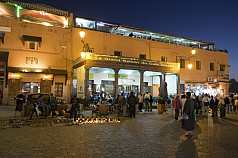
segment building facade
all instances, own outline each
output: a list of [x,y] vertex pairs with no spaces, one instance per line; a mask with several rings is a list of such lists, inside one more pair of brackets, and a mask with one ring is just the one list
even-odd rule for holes
[[151,92],[154,96],[172,95],[189,91],[199,94],[203,93],[228,95],[229,85],[229,76],[228,53],[222,50],[216,50],[214,43],[193,40],[188,38],[174,36],[151,32],[136,28],[83,18],[74,17],[70,13],[47,6],[37,4],[25,3],[9,0],[1,0],[0,5],[0,64],[1,68],[0,79],[0,96],[2,104],[14,104],[14,98],[17,94],[22,92],[33,93],[52,93],[69,101],[70,96],[85,97],[96,94],[103,93],[109,94],[115,96],[123,92],[128,94],[131,90],[137,93]]
[[[228,54],[226,50],[217,50],[214,43],[193,40],[188,38],[174,36],[151,32],[136,28],[116,24],[75,17],[75,26],[72,32],[72,56],[74,60],[79,60],[74,63],[75,73],[73,77],[76,81],[74,82],[82,84],[76,88],[80,90],[78,96],[85,94],[89,95],[87,89],[83,92],[83,85],[89,88],[89,92],[99,92],[105,88],[106,84],[113,85],[115,90],[114,94],[127,91],[128,87],[140,87],[136,89],[131,88],[134,91],[145,92],[150,91],[155,97],[159,93],[163,93],[164,84],[166,84],[168,94],[172,95],[189,91],[195,93],[196,95],[206,93],[213,95],[221,94],[227,96],[229,87],[229,75]],[[91,83],[82,83],[77,75],[82,72],[84,66],[83,74],[85,74],[85,80]],[[105,73],[104,77],[96,74],[98,70],[100,73],[105,72],[104,68],[113,68],[110,73]],[[134,77],[129,77],[128,70],[138,70]],[[112,78],[105,77],[110,75],[111,72],[116,77]],[[134,61],[136,66],[130,66]],[[79,34],[84,35],[83,40]],[[147,63],[146,67],[141,62]],[[129,82],[133,79],[134,83]],[[117,73],[122,70],[121,74]],[[159,88],[161,90],[154,91]],[[179,70],[177,64],[179,64]],[[157,65],[152,64],[157,63]]]
[[0,89],[1,95],[1,104],[14,104],[14,98],[17,94],[22,92],[33,93],[52,93],[67,100],[70,96],[71,66],[69,61],[71,52],[71,29],[69,25],[70,14],[67,12],[32,4],[13,2],[14,1],[0,2],[0,26],[1,40],[0,45],[2,73]]

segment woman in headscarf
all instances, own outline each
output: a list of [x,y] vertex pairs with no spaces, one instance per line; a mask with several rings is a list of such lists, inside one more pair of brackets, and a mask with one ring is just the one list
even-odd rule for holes
[[193,132],[192,132],[195,126],[195,112],[194,114],[195,109],[194,102],[192,98],[191,97],[191,93],[189,92],[187,92],[186,96],[186,100],[184,105],[183,112],[182,128],[187,131],[185,135],[189,137],[191,137],[193,134]]

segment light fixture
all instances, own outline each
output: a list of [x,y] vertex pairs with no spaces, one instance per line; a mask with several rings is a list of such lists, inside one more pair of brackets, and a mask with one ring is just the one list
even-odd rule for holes
[[36,69],[35,72],[39,72],[37,73],[44,71],[40,69]]
[[196,50],[194,49],[192,49],[191,54],[194,55],[196,54]]
[[53,76],[51,75],[43,75],[42,78],[44,80],[52,80]]
[[191,70],[193,66],[191,63],[189,64],[188,65],[188,69]]
[[81,52],[80,57],[83,59],[90,59],[92,55],[92,53],[88,52]]
[[23,69],[22,72],[30,72],[26,69]]
[[47,26],[53,26],[53,25],[47,22],[41,22],[42,25]]
[[84,31],[80,31],[79,34],[81,39],[84,39],[86,34]]
[[8,76],[9,79],[20,79],[21,77],[22,76],[18,73],[9,73]]

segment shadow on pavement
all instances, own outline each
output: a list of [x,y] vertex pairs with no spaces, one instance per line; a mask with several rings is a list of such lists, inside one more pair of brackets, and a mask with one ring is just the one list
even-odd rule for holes
[[183,137],[184,137],[184,138],[180,144],[179,145],[177,149],[176,156],[176,158],[196,158],[198,157],[198,153],[197,148],[195,144],[194,140],[197,139],[199,134],[201,134],[201,129],[199,125],[197,123],[195,126],[194,132],[194,136],[192,138],[188,138],[185,136],[181,136]]
[[176,153],[176,158],[197,158],[198,156],[198,154],[195,143],[194,144],[194,139],[190,138],[191,139],[187,139],[181,143],[178,147],[178,149]]

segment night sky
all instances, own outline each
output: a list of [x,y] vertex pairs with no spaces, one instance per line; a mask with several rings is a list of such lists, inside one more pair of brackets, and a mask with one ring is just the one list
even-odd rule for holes
[[66,0],[38,0],[38,2],[43,2],[62,9],[66,9],[73,12],[76,15],[86,17],[94,18],[127,25],[137,27],[156,32],[171,33],[199,40],[203,40],[212,41],[216,43],[217,48],[222,49],[227,49],[229,52],[230,56],[229,56],[231,68],[231,77],[238,78],[238,24],[238,1],[234,0],[201,0],[197,1],[191,0]]

